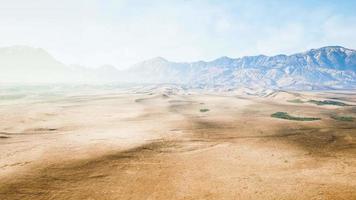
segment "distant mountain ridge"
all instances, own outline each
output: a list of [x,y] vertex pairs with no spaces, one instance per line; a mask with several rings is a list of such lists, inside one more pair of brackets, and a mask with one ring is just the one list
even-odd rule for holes
[[93,69],[81,66],[67,65],[57,60],[45,50],[40,48],[35,48],[28,46],[19,46],[4,47],[0,48],[0,83],[74,83],[82,83],[89,82],[91,83],[116,81],[119,74],[118,70],[111,66],[103,66],[97,69]]
[[211,87],[259,87],[285,89],[347,89],[356,88],[356,51],[339,46],[328,46],[317,49],[312,49],[306,52],[289,55],[285,55],[267,56],[263,55],[255,56],[247,56],[240,58],[236,58],[222,57],[209,62],[202,61],[187,63],[170,62],[165,59],[160,57],[139,63],[135,65],[128,71],[132,78],[142,82],[155,83],[175,83],[206,86]]
[[155,58],[138,63],[125,70],[119,71],[115,67],[107,65],[94,69],[78,66],[68,66],[58,61],[43,49],[21,46],[0,48],[0,82],[11,82],[15,81],[26,82],[120,82],[147,83],[171,83],[188,85],[192,87],[207,88],[231,88],[244,87],[255,88],[311,90],[316,89],[356,89],[356,51],[339,46],[329,46],[290,55],[284,55],[268,56],[262,55],[237,58],[222,57],[208,62],[204,61],[192,62],[171,62],[161,57]]

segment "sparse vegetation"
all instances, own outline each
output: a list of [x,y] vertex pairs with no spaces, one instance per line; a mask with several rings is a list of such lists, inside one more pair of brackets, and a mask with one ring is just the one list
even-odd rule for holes
[[310,100],[307,102],[312,103],[318,105],[330,105],[343,106],[347,106],[349,105],[342,102],[335,101],[329,100],[320,101],[316,100]]
[[292,100],[287,100],[287,102],[294,103],[303,103],[305,102],[299,99],[294,99]]
[[204,109],[200,109],[200,112],[208,112],[210,110],[205,108]]
[[290,120],[301,121],[311,121],[320,120],[321,118],[305,117],[298,117],[292,116],[285,112],[277,112],[271,115],[271,117],[277,118]]
[[331,118],[335,120],[342,121],[350,122],[354,120],[354,117],[350,116],[342,116],[332,115]]

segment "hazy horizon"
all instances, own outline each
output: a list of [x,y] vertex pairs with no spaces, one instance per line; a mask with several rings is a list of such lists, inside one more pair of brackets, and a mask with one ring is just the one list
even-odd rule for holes
[[304,0],[296,1],[274,0],[96,0],[0,0],[0,200],[37,200],[41,199],[72,200],[90,199],[121,200],[191,200],[195,199],[214,200],[222,199],[263,200],[356,199],[356,1],[338,0]]
[[298,53],[313,48],[338,45],[353,49],[356,49],[356,40],[354,36],[356,29],[352,24],[356,24],[356,16],[353,11],[356,7],[356,3],[351,1],[300,1],[296,2],[274,1],[201,1],[197,0],[185,1],[94,1],[40,1],[32,2],[17,0],[10,1],[2,0],[0,10],[0,46],[24,45],[34,47],[43,48],[58,60],[66,64],[76,64],[93,67],[110,64],[122,69],[138,62],[159,56],[175,62],[205,60],[209,61],[222,56],[226,56],[234,58],[250,55],[270,55]]
[[188,60],[190,61],[184,60],[180,60],[178,61],[169,59],[160,55],[155,55],[157,56],[150,57],[144,60],[139,60],[136,62],[122,68],[118,68],[117,66],[112,63],[106,63],[101,65],[95,66],[88,66],[80,64],[62,62],[64,61],[57,59],[57,57],[51,53],[46,49],[41,47],[25,45],[18,44],[16,45],[0,46],[0,49],[12,49],[21,48],[28,49],[41,50],[45,52],[57,61],[64,64],[64,65],[74,67],[74,68],[79,67],[89,68],[96,69],[107,66],[114,67],[119,70],[126,70],[134,66],[143,62],[144,62],[157,59],[161,59],[174,63],[187,63],[208,62],[212,62],[218,59],[223,58],[236,59],[240,59],[246,57],[264,56],[271,57],[280,55],[291,56],[297,54],[304,53],[309,51],[314,50],[331,47],[339,47],[355,51],[356,49],[350,48],[346,46],[336,45],[330,45],[317,47],[313,47],[309,49],[305,49],[298,52],[282,53],[282,52],[278,54],[260,54],[242,55],[237,57],[222,55],[213,58],[209,60],[196,59]]

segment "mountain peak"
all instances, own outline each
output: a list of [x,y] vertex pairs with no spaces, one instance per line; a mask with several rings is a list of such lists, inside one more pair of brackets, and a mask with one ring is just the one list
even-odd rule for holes
[[240,58],[231,58],[224,56],[208,62],[195,62],[191,63],[181,62],[170,62],[163,58],[159,57],[153,59],[139,64],[131,72],[136,75],[140,81],[158,83],[175,83],[208,85],[217,85],[233,87],[250,85],[271,88],[286,88],[299,89],[322,88],[356,88],[356,54],[354,50],[349,50],[340,46],[327,46],[316,49],[312,49],[308,51],[291,55],[286,55],[282,54],[274,56],[259,55],[253,56],[247,56]]
[[355,51],[356,50],[349,49],[342,46],[339,46],[336,45],[332,46],[325,46],[320,48],[308,50],[311,51],[343,51],[347,50],[351,51]]
[[225,61],[226,61],[234,59],[226,56],[223,56],[218,58],[212,61],[216,62]]
[[168,60],[162,57],[158,56],[159,57],[155,57],[149,60],[151,62],[170,62]]
[[7,70],[3,71],[0,75],[0,79],[5,80],[37,81],[37,77],[44,77],[43,80],[48,81],[64,80],[73,79],[77,76],[82,80],[104,80],[129,80],[133,82],[137,81],[140,83],[172,83],[211,86],[217,85],[225,87],[236,87],[249,85],[270,88],[288,88],[297,89],[320,88],[332,88],[343,89],[352,88],[356,89],[356,51],[340,46],[327,46],[291,55],[285,55],[267,56],[263,55],[251,56],[247,56],[240,58],[232,58],[225,56],[207,62],[203,61],[197,62],[171,62],[162,57],[157,57],[138,63],[125,71],[118,72],[114,66],[104,66],[94,70],[79,69],[80,74],[76,74],[66,70],[66,66],[53,58],[43,49],[24,46],[14,46],[8,47],[0,48],[0,66]]
[[11,56],[23,56],[29,58],[33,58],[37,57],[38,58],[40,57],[48,59],[54,59],[47,51],[41,48],[37,48],[24,45],[16,45],[12,46],[4,47],[0,48],[0,56],[5,56],[6,54],[6,57]]

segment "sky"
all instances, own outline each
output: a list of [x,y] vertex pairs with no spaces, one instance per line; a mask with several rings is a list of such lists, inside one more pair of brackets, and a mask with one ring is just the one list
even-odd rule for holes
[[57,59],[67,64],[77,64],[92,67],[108,64],[112,64],[118,68],[124,68],[141,61],[155,57],[160,56],[172,61],[186,61],[211,60],[223,56],[235,58],[243,56],[263,54],[267,55],[288,54],[304,51],[308,49],[331,45],[339,45],[356,50],[356,1],[338,0],[301,0],[297,1],[277,0],[126,0],[40,0],[33,1],[23,0],[0,0],[0,46],[24,45],[42,48],[46,50]]

